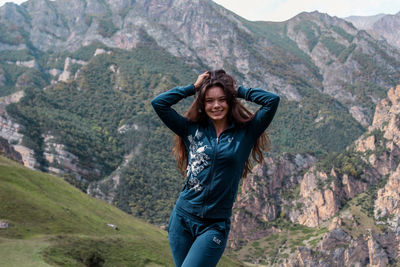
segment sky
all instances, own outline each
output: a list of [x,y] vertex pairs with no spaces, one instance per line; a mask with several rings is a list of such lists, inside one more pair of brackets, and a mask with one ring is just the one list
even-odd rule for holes
[[[239,15],[249,20],[278,21],[283,21],[291,18],[304,11],[310,12],[316,10],[322,13],[327,13],[331,16],[336,16],[341,18],[353,15],[360,16],[369,16],[382,13],[387,14],[395,14],[400,12],[400,0],[212,0]],[[6,2],[14,2],[19,4],[27,0],[16,0],[12,1],[8,0],[0,0],[0,7]]]
[[353,15],[358,16],[369,16],[382,13],[387,14],[395,14],[400,12],[400,0],[244,0],[213,0],[217,3],[239,15],[249,20],[278,21],[282,21],[287,20],[304,11],[309,12],[317,10],[322,13],[327,13],[331,16],[346,17]]

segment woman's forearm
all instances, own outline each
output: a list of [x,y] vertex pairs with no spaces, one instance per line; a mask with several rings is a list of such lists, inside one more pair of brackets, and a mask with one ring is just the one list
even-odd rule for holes
[[178,87],[174,88],[155,97],[151,102],[152,105],[157,114],[167,127],[168,127],[179,136],[183,136],[186,135],[187,126],[188,120],[184,117],[177,113],[171,106],[177,103],[181,100],[195,93],[195,88],[193,84],[182,87]]
[[242,86],[239,86],[237,92],[237,97],[242,98],[248,101],[261,105],[260,109],[256,113],[252,120],[251,120],[249,124],[250,130],[254,135],[254,137],[258,137],[269,125],[274,117],[280,101],[280,98],[277,94],[260,89],[256,88],[246,88]]

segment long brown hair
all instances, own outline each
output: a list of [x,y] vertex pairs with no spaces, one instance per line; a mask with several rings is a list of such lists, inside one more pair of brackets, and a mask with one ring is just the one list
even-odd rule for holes
[[[254,116],[254,114],[241,104],[237,98],[236,86],[236,82],[232,76],[228,75],[222,68],[221,70],[209,71],[209,76],[203,80],[202,84],[196,89],[195,99],[184,116],[191,121],[203,125],[207,124],[208,118],[204,108],[205,92],[210,88],[216,86],[220,87],[224,91],[229,108],[228,115],[227,113],[229,123],[234,123],[240,127],[245,123],[251,120]],[[188,164],[188,152],[182,138],[175,134],[175,144],[173,149],[173,153],[177,161],[177,165],[183,176],[185,176],[185,171]],[[260,163],[264,161],[263,151],[268,151],[270,148],[270,142],[265,130],[256,141],[251,152],[252,158],[255,162]],[[247,159],[242,177],[246,177],[248,173],[251,173],[252,165],[251,158]]]

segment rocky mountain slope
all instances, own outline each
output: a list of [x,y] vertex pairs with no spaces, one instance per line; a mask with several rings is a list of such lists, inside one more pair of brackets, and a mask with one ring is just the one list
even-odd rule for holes
[[[399,192],[400,148],[400,85],[389,90],[387,97],[377,105],[373,122],[366,132],[342,153],[332,157],[325,162],[315,162],[312,157],[305,155],[287,155],[276,163],[269,160],[263,166],[259,166],[255,173],[243,182],[242,190],[235,205],[236,210],[233,220],[231,240],[232,253],[245,260],[272,266],[296,266],[300,265],[315,266],[364,266],[369,264],[373,266],[395,266],[398,260],[400,247],[399,224],[400,212],[399,208],[400,198]],[[291,239],[291,235],[297,236],[297,246],[293,245],[296,241]],[[271,247],[280,248],[271,252]]]
[[[302,82],[306,87],[313,87],[331,95],[347,106],[353,117],[366,126],[372,118],[371,107],[382,95],[376,95],[377,91],[381,93],[397,79],[399,52],[386,44],[377,45],[375,40],[355,28],[343,20],[316,13],[302,14],[286,22],[279,23],[257,22],[249,22],[208,0],[196,1],[142,1],[114,0],[102,1],[92,0],[86,1],[80,0],[64,1],[30,0],[20,6],[9,4],[4,5],[0,22],[3,26],[3,41],[0,45],[0,50],[12,49],[35,48],[41,51],[64,50],[74,51],[95,41],[99,41],[108,46],[129,49],[143,40],[143,31],[174,56],[183,58],[197,68],[225,68],[237,74],[241,81],[245,81],[253,86],[267,88],[278,91],[291,100],[300,100],[304,95],[298,88]],[[361,87],[370,87],[360,83],[372,83],[375,87],[369,95],[360,101],[361,95],[359,91]],[[39,63],[34,60],[23,63],[32,62],[33,66]]]
[[400,47],[400,35],[398,30],[400,25],[400,11],[396,14],[392,15],[380,15],[369,17],[352,17],[344,18],[349,21],[359,29],[362,29],[367,31],[377,39],[381,40],[385,40],[389,43],[395,46]]
[[356,28],[361,29],[370,29],[373,25],[376,22],[383,17],[387,15],[388,14],[376,14],[378,15],[368,16],[355,16],[345,17],[344,19],[352,23]]

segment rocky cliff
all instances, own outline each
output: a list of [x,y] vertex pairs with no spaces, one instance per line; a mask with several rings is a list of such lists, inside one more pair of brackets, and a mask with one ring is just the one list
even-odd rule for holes
[[15,150],[8,142],[7,140],[1,137],[0,138],[0,154],[4,156],[14,160],[20,163],[21,164],[23,164],[22,158],[21,154],[16,151]]
[[[364,266],[368,264],[372,266],[386,266],[396,264],[399,255],[400,241],[399,231],[400,205],[399,183],[400,157],[400,85],[389,90],[387,96],[377,106],[372,124],[366,133],[348,147],[347,151],[330,159],[326,165],[309,161],[301,166],[307,166],[298,173],[287,173],[283,178],[286,189],[272,190],[276,193],[274,198],[264,192],[274,189],[276,179],[273,172],[258,171],[276,167],[271,162],[257,168],[257,170],[247,181],[259,180],[256,187],[249,187],[245,179],[236,205],[237,209],[234,216],[231,246],[238,251],[236,255],[246,260],[246,251],[256,243],[263,247],[260,251],[269,252],[264,255],[248,256],[255,263],[268,263],[275,266],[279,262],[285,266]],[[276,254],[270,254],[266,241],[273,242],[269,236],[275,236],[275,246],[280,247]],[[285,232],[296,236],[301,242],[295,247],[290,247],[292,240],[288,237],[282,242]],[[301,235],[294,231],[298,225],[307,226],[311,234]],[[280,219],[285,218],[294,225],[270,222],[279,222],[276,211],[280,211]],[[243,199],[247,199],[246,206],[242,205]],[[287,167],[281,169],[286,171],[293,168]],[[286,197],[290,191],[291,198]]]
[[[265,164],[256,166],[248,177],[243,181],[234,206],[234,214],[232,217],[232,230],[230,233],[230,246],[235,248],[248,242],[264,236],[274,231],[268,227],[265,227],[265,223],[273,221],[285,213],[284,206],[285,198],[290,199],[297,197],[295,193],[288,192],[292,187],[298,185],[304,171],[316,163],[316,158],[308,154],[285,154],[277,158],[267,158]],[[257,232],[252,230],[257,228]]]
[[[389,90],[388,98],[380,103],[376,109],[380,111],[374,118],[374,123],[375,129],[380,129],[383,133],[383,140],[386,140],[382,145],[386,155],[386,165],[383,169],[384,175],[388,176],[388,181],[384,187],[378,191],[374,207],[374,214],[376,219],[383,221],[387,221],[390,225],[391,229],[397,233],[399,232],[400,204],[399,180],[400,178],[400,110],[400,86],[398,86]],[[376,164],[375,158],[371,159]]]
[[0,98],[0,135],[2,146],[2,150],[5,156],[23,163],[27,167],[33,168],[37,167],[37,163],[34,155],[34,151],[23,144],[23,134],[20,133],[23,126],[13,121],[9,115],[6,110],[6,106],[12,103],[18,102],[22,98],[24,94],[22,90],[8,96]]

